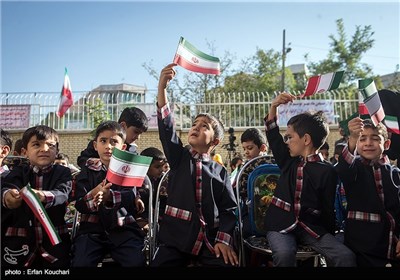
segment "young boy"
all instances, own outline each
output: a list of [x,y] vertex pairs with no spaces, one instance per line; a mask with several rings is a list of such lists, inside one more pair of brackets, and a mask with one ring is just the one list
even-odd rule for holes
[[355,266],[355,256],[349,249],[338,241],[333,235],[335,227],[334,205],[337,176],[331,164],[323,159],[322,155],[317,152],[328,136],[329,128],[325,121],[320,113],[314,114],[305,113],[292,117],[287,124],[287,129],[284,137],[280,134],[277,122],[277,110],[280,105],[293,101],[296,97],[288,93],[281,93],[272,101],[269,113],[265,119],[266,133],[268,141],[276,162],[282,172],[278,182],[271,203],[266,212],[265,223],[268,241],[271,248],[274,266],[296,266],[296,254],[298,242],[310,247],[325,257],[328,266]]
[[0,175],[3,177],[9,171],[7,166],[2,166],[2,163],[5,157],[6,158],[8,156],[12,148],[12,139],[9,133],[6,131],[2,129],[0,129]]
[[120,124],[114,121],[105,121],[97,127],[93,144],[99,155],[99,159],[90,159],[77,177],[76,188],[76,209],[82,214],[77,235],[74,240],[72,267],[95,267],[109,252],[114,260],[123,267],[130,267],[145,266],[143,251],[144,241],[140,228],[134,218],[136,214],[142,212],[144,207],[142,202],[136,192],[136,188],[123,187],[106,182],[107,171],[114,148],[125,149],[125,131]]
[[[122,127],[125,132],[126,136],[126,141],[125,139],[126,146],[126,150],[131,152],[137,154],[137,146],[135,141],[139,139],[141,134],[147,131],[148,127],[148,121],[147,117],[144,112],[140,109],[136,107],[126,107],[122,112],[119,118],[118,122]],[[79,167],[81,168],[85,165],[88,158],[98,158],[99,156],[95,150],[92,141],[90,141],[86,149],[82,151],[77,161]]]
[[244,153],[245,158],[247,161],[257,157],[263,155],[267,152],[267,143],[266,139],[264,135],[259,129],[255,128],[248,128],[242,133],[241,138],[241,142]]
[[173,67],[177,65],[173,63],[168,65],[162,70],[159,81],[157,99],[159,132],[164,151],[171,168],[168,183],[168,194],[166,210],[160,223],[159,238],[160,246],[157,250],[151,266],[187,266],[192,260],[200,262],[203,266],[227,266],[238,265],[238,258],[232,246],[233,242],[233,232],[236,222],[235,211],[237,207],[227,171],[224,167],[210,159],[210,152],[219,144],[223,137],[223,128],[220,122],[214,117],[208,114],[201,114],[196,117],[188,134],[188,142],[191,146],[191,150],[185,149],[173,126],[173,121],[167,98],[166,88],[170,80],[176,75]]
[[[383,267],[387,265],[400,266],[400,244],[399,240],[400,210],[399,194],[400,178],[400,169],[390,165],[388,157],[382,153],[389,148],[390,144],[386,128],[381,122],[375,127],[370,119],[363,120],[358,117],[349,121],[348,125],[350,133],[348,144],[343,150],[336,167],[345,189],[347,202],[347,216],[345,234],[345,244],[355,252],[358,266],[371,267]],[[359,156],[354,155],[356,151]]]
[[[55,130],[47,126],[40,125],[27,129],[24,133],[22,139],[26,155],[29,159],[30,167],[28,164],[15,166],[2,181],[1,191],[2,197],[2,231],[5,236],[2,241],[2,265],[9,267],[60,268],[68,268],[70,264],[70,238],[64,218],[66,211],[66,204],[71,187],[71,174],[68,168],[53,164],[58,151],[59,137]],[[20,190],[29,183],[42,203],[61,240],[58,244],[53,246],[43,226],[34,215],[33,211],[22,198]],[[6,215],[7,219],[3,220]]]

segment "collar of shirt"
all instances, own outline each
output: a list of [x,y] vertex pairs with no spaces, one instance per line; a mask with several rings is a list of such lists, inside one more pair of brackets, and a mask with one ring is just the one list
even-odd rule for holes
[[308,155],[304,161],[304,158],[302,157],[300,157],[301,161],[310,162],[319,162],[323,161],[323,157],[321,153],[316,154]]
[[210,155],[206,153],[201,154],[191,148],[190,151],[191,154],[194,159],[203,161],[207,162],[210,161]]
[[32,168],[33,172],[39,176],[41,176],[45,173],[49,173],[52,169],[53,165],[52,163],[51,165],[41,168],[37,166],[33,166]]
[[377,168],[378,167],[388,164],[390,164],[390,162],[387,156],[385,155],[383,155],[380,159],[376,161],[368,160],[362,157],[360,157],[362,163],[365,165],[373,166]]

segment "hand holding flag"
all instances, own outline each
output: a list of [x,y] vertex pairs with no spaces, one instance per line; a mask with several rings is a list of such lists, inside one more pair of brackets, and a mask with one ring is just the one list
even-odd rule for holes
[[320,93],[331,90],[337,89],[339,86],[341,81],[344,74],[344,71],[337,71],[339,72],[334,72],[312,77],[309,79],[305,92],[299,97],[302,98],[308,96],[314,95],[316,93]]
[[385,113],[383,109],[379,95],[374,82],[373,79],[369,78],[367,79],[359,80],[359,89],[360,95],[362,95],[364,99],[363,101],[374,124],[375,125],[376,125],[382,121],[385,117]]
[[196,48],[181,36],[179,43],[177,51],[174,58],[173,62],[190,71],[202,73],[207,74],[211,74],[220,75],[220,62],[219,58],[208,55],[202,52]]
[[69,78],[67,71],[67,68],[65,68],[65,72],[64,83],[62,88],[58,111],[57,112],[57,116],[61,118],[62,117],[63,117],[66,112],[73,104],[72,90]]
[[110,182],[114,184],[126,187],[141,187],[147,173],[149,167],[152,161],[151,157],[136,155],[132,153],[114,148],[108,169],[106,179]]

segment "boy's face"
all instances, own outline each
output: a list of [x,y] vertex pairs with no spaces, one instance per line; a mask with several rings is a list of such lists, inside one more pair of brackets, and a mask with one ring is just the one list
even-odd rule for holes
[[124,150],[126,146],[126,144],[124,144],[123,140],[116,132],[109,130],[105,130],[99,134],[97,138],[93,143],[95,149],[98,153],[101,161],[104,165],[108,166],[111,159],[113,149],[115,147],[119,149]]
[[329,151],[326,149],[320,149],[319,152],[321,153],[325,160],[329,160]]
[[364,128],[364,130],[362,131],[357,143],[357,153],[366,159],[374,161],[379,160],[384,150],[388,149],[390,145],[390,140],[385,141],[383,136],[378,133],[377,129],[369,128]]
[[163,160],[154,160],[151,164],[148,170],[147,174],[150,178],[155,179],[160,178],[162,175],[164,171],[164,167],[165,161]]
[[288,124],[287,130],[284,137],[285,142],[287,145],[289,150],[290,156],[294,157],[298,156],[302,156],[305,148],[305,144],[303,140],[304,136],[300,138],[300,137],[297,132],[295,132],[292,126]]
[[62,165],[68,167],[69,165],[67,161],[68,160],[63,159],[65,160],[60,159],[56,159],[54,163],[60,165]]
[[48,139],[44,140],[38,140],[35,134],[28,142],[25,154],[28,159],[32,165],[42,168],[46,167],[54,163],[56,155],[58,154],[56,138],[52,137]]
[[143,132],[143,130],[133,126],[126,127],[126,126],[125,122],[122,122],[121,124],[124,129],[126,134],[126,138],[125,142],[129,144],[133,144],[136,140],[140,139],[140,136]]
[[242,141],[242,146],[244,153],[245,158],[248,160],[252,159],[260,155],[263,151],[251,140],[243,142]]
[[214,140],[214,131],[208,118],[201,116],[196,119],[192,125],[192,126],[188,134],[188,142],[196,151],[206,149],[211,145]]

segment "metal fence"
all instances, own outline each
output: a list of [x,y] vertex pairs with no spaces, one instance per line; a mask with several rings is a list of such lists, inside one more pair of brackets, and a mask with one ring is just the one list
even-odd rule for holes
[[[58,130],[76,130],[95,129],[95,118],[112,119],[117,120],[124,107],[136,106],[142,109],[149,118],[149,127],[156,127],[156,108],[154,103],[144,103],[144,95],[135,93],[108,93],[90,92],[73,92],[74,102],[62,119],[56,116],[60,96],[59,93],[0,93],[0,127],[7,129],[25,129],[31,126],[42,124],[50,126]],[[263,119],[267,113],[272,100],[279,93],[255,92],[240,92],[236,93],[219,93],[207,94],[201,104],[186,104],[180,103],[174,104],[174,109],[176,125],[182,129],[189,129],[196,114],[207,112],[219,118],[226,127],[242,128],[263,126]],[[352,114],[358,110],[358,93],[337,90],[319,94],[301,99],[309,105],[315,104],[315,110],[322,109],[317,106],[330,106],[329,111],[334,117],[329,124],[334,125],[340,120],[346,119]],[[301,93],[292,93],[298,95]]]

